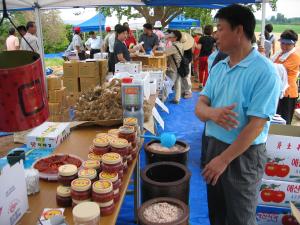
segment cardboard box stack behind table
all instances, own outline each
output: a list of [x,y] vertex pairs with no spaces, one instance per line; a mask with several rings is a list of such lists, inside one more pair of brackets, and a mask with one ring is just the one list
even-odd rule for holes
[[47,77],[48,97],[48,101],[50,116],[48,120],[54,122],[58,122],[69,121],[69,112],[66,100],[67,94],[66,87],[63,86],[62,82],[62,78],[59,76],[53,75],[51,75]]
[[278,225],[289,224],[282,222],[288,220],[294,220],[294,218],[290,216],[291,212],[289,206],[292,201],[299,209],[300,205],[300,127],[283,125],[271,125],[266,147],[268,161],[265,167],[263,180],[260,186],[258,200],[257,217],[258,225],[271,224]]
[[77,93],[80,92],[79,79],[79,62],[75,61],[68,61],[63,63],[63,83],[66,88],[67,94]]

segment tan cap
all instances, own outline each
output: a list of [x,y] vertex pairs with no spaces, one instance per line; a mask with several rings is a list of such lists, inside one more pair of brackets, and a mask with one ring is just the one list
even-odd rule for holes
[[67,164],[60,166],[58,169],[58,174],[62,176],[71,176],[77,173],[78,169],[77,166],[76,166],[72,164]]
[[66,186],[59,185],[57,188],[57,195],[63,197],[70,197],[71,195],[71,188]]
[[100,217],[100,209],[98,204],[93,202],[84,202],[80,203],[74,207],[72,212],[73,214],[73,216],[76,220],[77,221],[82,223],[87,222],[94,219],[98,217]]
[[76,179],[71,182],[71,186],[72,190],[77,191],[86,191],[90,189],[91,187],[91,180],[86,178],[78,178]]
[[99,180],[101,181],[97,181],[93,183],[93,187],[92,188],[94,192],[101,194],[105,194],[111,192],[113,190],[113,186],[111,181],[107,180]]
[[98,137],[94,139],[93,142],[94,146],[97,147],[105,147],[109,145],[109,141],[108,141],[107,137]]
[[119,131],[118,129],[110,129],[108,132],[108,134],[114,136],[114,137],[118,137]]
[[88,159],[93,160],[101,161],[102,155],[98,155],[93,152],[90,152],[88,155]]
[[117,172],[113,173],[109,173],[105,172],[102,171],[99,175],[99,179],[102,180],[110,180],[108,181],[114,182],[118,181],[118,174]]
[[78,176],[80,178],[87,178],[91,180],[95,179],[97,176],[97,171],[95,169],[85,168],[80,170],[79,169]]
[[117,138],[113,140],[111,142],[110,140],[110,145],[115,148],[125,148],[129,146],[129,142],[125,139],[119,138]]
[[133,133],[135,130],[136,129],[132,126],[124,125],[123,127],[122,125],[119,129],[119,131],[120,133],[129,134]]
[[102,161],[103,163],[112,165],[117,164],[121,162],[122,162],[122,158],[120,154],[111,152],[109,153],[105,153],[102,157]]
[[100,162],[97,160],[87,160],[83,162],[82,165],[85,169],[86,168],[96,169],[100,168]]

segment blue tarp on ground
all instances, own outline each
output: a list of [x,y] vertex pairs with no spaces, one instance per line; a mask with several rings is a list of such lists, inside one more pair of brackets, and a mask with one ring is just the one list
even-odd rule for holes
[[84,22],[73,27],[80,27],[81,31],[84,32],[95,31],[99,31],[100,20],[101,18],[101,30],[104,31],[105,31],[105,26],[106,18],[103,14],[99,13],[98,14]]
[[[177,105],[166,103],[167,107],[169,108],[170,114],[163,112],[157,107],[161,115],[165,122],[165,130],[166,132],[170,131],[175,133],[177,137],[186,141],[190,145],[190,149],[188,163],[188,167],[192,174],[190,185],[190,202],[189,206],[190,210],[190,224],[195,225],[209,225],[206,192],[206,185],[201,176],[200,163],[201,140],[204,124],[198,120],[194,113],[194,109],[198,99],[198,93],[193,93],[193,99],[182,99],[179,105]],[[125,198],[116,225],[134,225],[134,210],[133,195],[127,195]],[[145,154],[142,148],[141,157],[141,168],[145,168]],[[145,143],[149,142],[150,140],[146,138]],[[159,129],[160,133],[161,129]]]
[[184,30],[191,29],[193,27],[200,27],[200,21],[195,19],[187,18],[186,18],[182,15],[180,15],[177,17],[169,23],[169,28],[172,29],[177,29]]

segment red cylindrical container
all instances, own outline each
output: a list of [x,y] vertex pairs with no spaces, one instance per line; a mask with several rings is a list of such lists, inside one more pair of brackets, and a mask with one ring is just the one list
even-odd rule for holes
[[43,72],[41,60],[39,54],[29,51],[4,51],[0,53],[0,131],[13,132],[27,130],[37,126],[46,121],[49,115],[47,96],[45,86],[45,77]]

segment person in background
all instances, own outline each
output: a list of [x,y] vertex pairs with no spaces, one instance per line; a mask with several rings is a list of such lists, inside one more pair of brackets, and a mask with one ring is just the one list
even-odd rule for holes
[[18,37],[16,37],[16,30],[14,28],[10,28],[9,31],[9,36],[6,40],[6,45],[7,51],[12,51],[19,50],[20,46]]
[[173,30],[169,29],[165,31],[165,34],[164,32],[166,42],[165,45],[166,48],[172,47],[172,42],[169,37],[169,35],[172,31]]
[[173,101],[172,99],[172,103],[177,104],[180,102],[181,96],[181,87],[182,77],[178,74],[177,69],[178,68],[180,64],[182,59],[181,56],[184,52],[183,45],[180,41],[182,37],[182,35],[180,31],[176,30],[170,32],[167,36],[168,39],[172,42],[172,46],[168,48],[167,47],[165,51],[167,58],[167,65],[168,69],[167,71],[167,75],[171,78],[175,85],[175,97]]
[[102,47],[102,51],[105,52],[109,53],[109,39],[110,35],[111,35],[115,32],[111,31],[111,27],[107,26],[109,27],[106,27],[106,35],[104,39]]
[[204,87],[208,78],[208,64],[207,59],[208,61],[208,57],[212,52],[214,46],[215,40],[212,36],[211,36],[213,32],[213,26],[211,25],[206,25],[204,28],[204,36],[202,36],[199,40],[197,47],[200,51],[199,58],[199,81],[202,81],[199,86],[200,88]]
[[165,49],[165,36],[163,32],[162,31],[162,26],[161,21],[156,21],[154,27],[153,33],[157,35],[159,43],[157,50],[162,51]]
[[81,32],[80,27],[75,27],[74,29],[74,33],[71,44],[73,49],[77,51],[78,53],[79,58],[80,60],[84,60],[86,59],[85,54],[85,52],[81,36],[80,37]]
[[129,25],[126,21],[124,24],[123,22],[123,26],[126,28],[127,32],[127,39],[126,37],[125,43],[128,49],[132,49],[137,43],[133,33],[129,26]]
[[196,29],[194,33],[194,38],[193,55],[193,72],[195,76],[195,82],[198,82],[203,83],[203,82],[201,79],[199,82],[199,58],[200,50],[196,47],[198,43],[201,36],[201,32],[200,29]]
[[20,33],[23,37],[27,32],[26,27],[22,25],[17,27],[18,33]]
[[288,84],[289,86],[285,92],[284,97],[281,99],[279,101],[277,113],[281,115],[283,119],[285,119],[287,124],[291,124],[296,104],[298,96],[298,92],[297,81],[298,76],[300,67],[300,57],[295,48],[296,43],[298,40],[298,34],[293,30],[285,30],[281,35],[279,40],[281,49],[281,51],[277,53],[272,57],[272,61],[278,64],[282,64],[285,68],[287,72],[288,78]]
[[265,24],[265,29],[269,34],[269,38],[267,39],[266,37],[266,40],[270,41],[272,45],[272,53],[270,54],[275,54],[276,50],[275,35],[271,32],[273,31],[273,27],[272,24],[267,24],[266,26]]
[[195,111],[198,118],[206,123],[207,148],[203,154],[202,162],[204,166],[202,175],[207,184],[207,194],[210,225],[256,225],[256,211],[259,188],[267,159],[265,145],[270,125],[271,118],[275,115],[280,91],[280,79],[271,61],[262,55],[252,47],[251,40],[254,34],[256,22],[255,17],[249,8],[238,4],[234,4],[220,9],[215,16],[218,30],[216,36],[217,46],[221,52],[228,54],[227,58],[219,62],[212,68],[206,85],[200,95]]
[[270,36],[269,32],[265,30],[265,35],[264,48],[265,56],[268,58],[270,58],[272,49],[272,42],[270,40]]
[[90,37],[85,43],[86,47],[90,50],[90,58],[92,59],[94,58],[94,54],[96,53],[100,53],[101,51],[101,49],[103,42],[100,36],[96,36],[95,32],[94,31],[90,31],[89,33]]
[[[21,42],[20,49],[22,50],[33,51],[37,53],[39,53],[40,46],[39,48],[38,43],[38,39],[36,35],[37,30],[35,22],[29,21],[26,26],[27,33],[24,36],[21,40]],[[25,38],[27,41],[28,43],[23,39]],[[29,42],[30,46],[28,45]]]
[[127,32],[128,28],[123,26],[120,26],[116,28],[116,38],[114,46],[114,52],[115,60],[115,64],[119,62],[123,62],[130,61],[131,57],[136,50],[137,50],[135,47],[130,49],[128,49],[125,43],[124,43],[127,38],[128,34]]
[[192,88],[191,75],[192,71],[191,71],[193,56],[192,49],[194,44],[194,40],[192,36],[189,34],[181,31],[182,37],[180,41],[183,45],[184,52],[183,56],[188,60],[189,64],[189,74],[186,76],[181,78],[181,89],[182,97],[185,99],[191,98],[192,96]]
[[116,38],[116,33],[119,28],[124,27],[120,24],[117,24],[116,26],[115,24],[114,31],[110,36],[108,40],[109,52],[109,58],[108,62],[109,66],[109,72],[113,72],[114,74],[115,67],[115,63],[114,46]]
[[140,36],[139,41],[139,43],[144,42],[142,50],[144,52],[147,54],[150,54],[151,52],[155,52],[159,45],[159,41],[157,35],[153,33],[153,28],[151,24],[149,23],[147,23],[143,25],[144,31],[144,33]]

